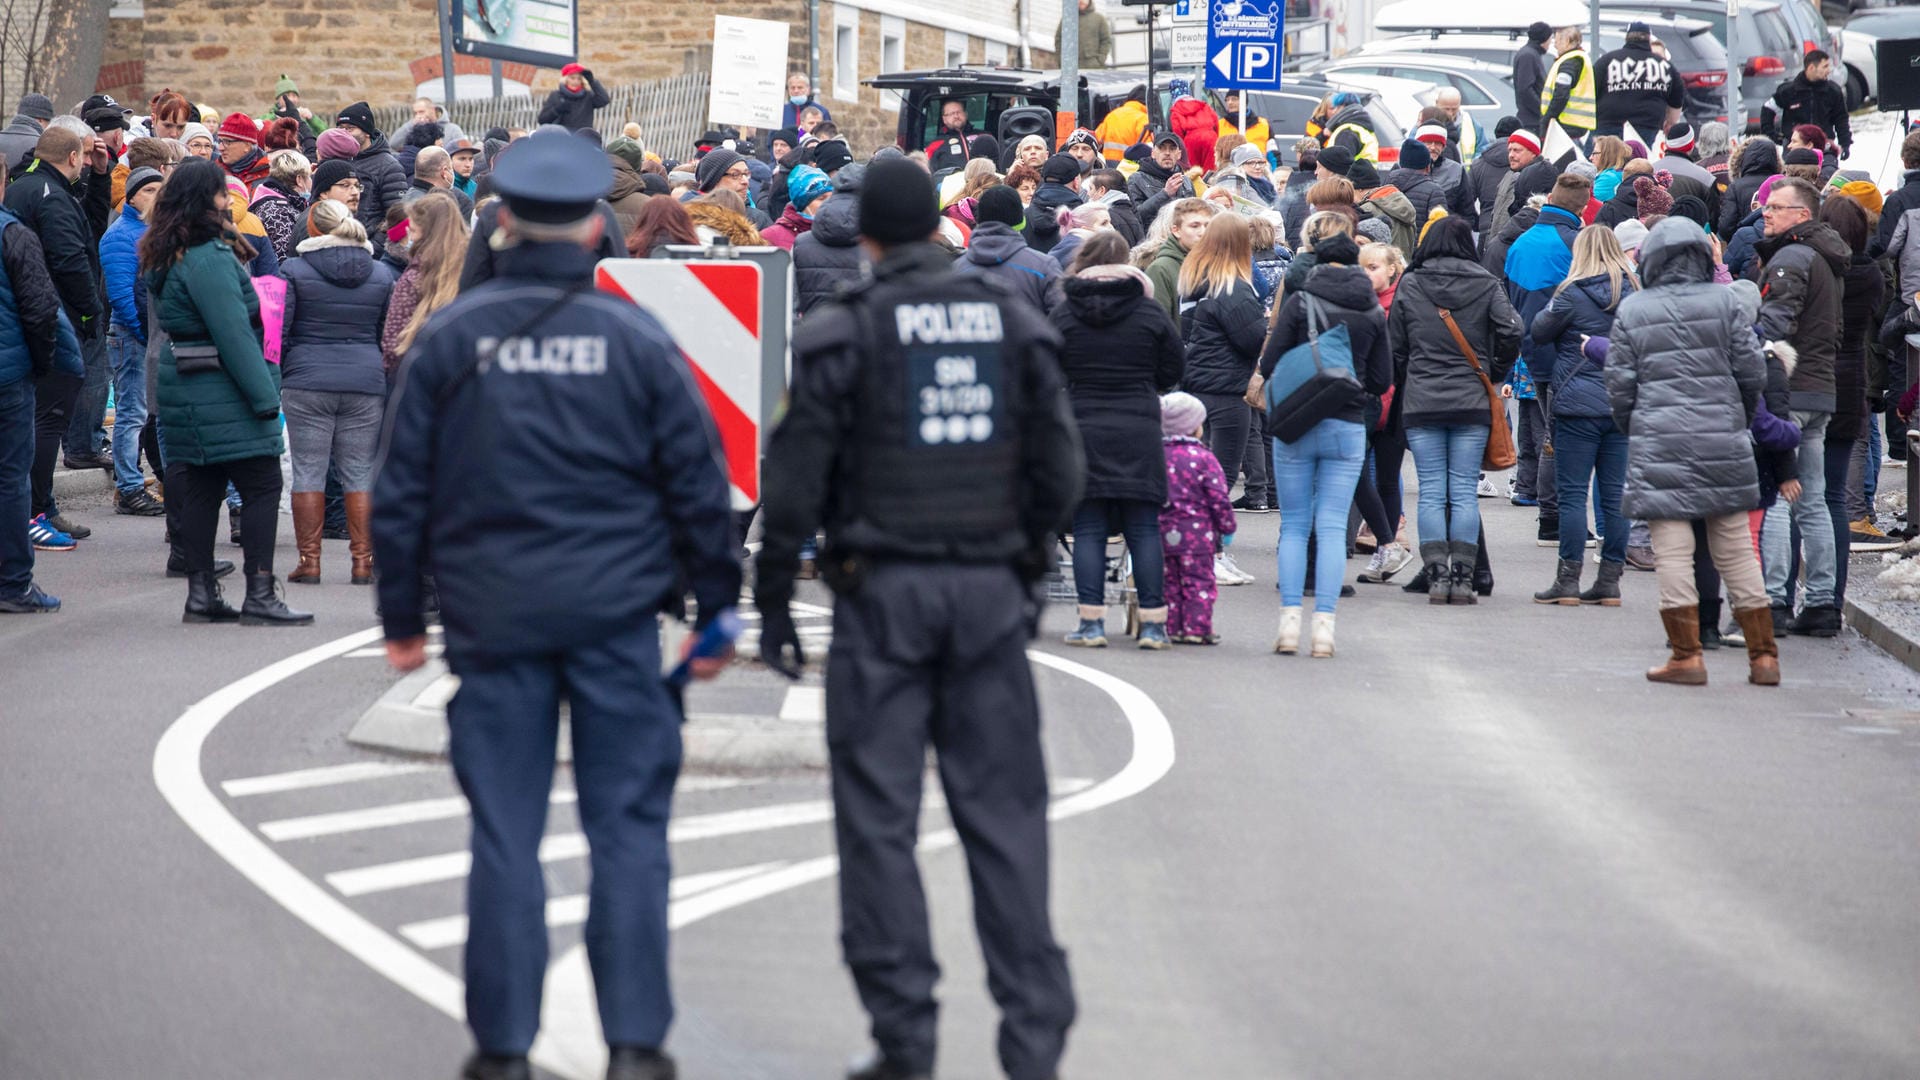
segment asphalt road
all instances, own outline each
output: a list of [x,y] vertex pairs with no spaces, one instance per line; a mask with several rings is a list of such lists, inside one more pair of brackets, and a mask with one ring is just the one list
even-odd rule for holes
[[[1550,577],[1553,555],[1532,545],[1529,513],[1488,500],[1498,591],[1476,608],[1432,608],[1395,588],[1368,587],[1341,605],[1337,660],[1272,656],[1274,516],[1244,518],[1238,557],[1261,581],[1223,594],[1220,647],[1160,654],[1058,647],[1070,613],[1056,607],[1039,647],[1143,689],[1170,724],[1176,760],[1150,787],[1055,826],[1055,905],[1082,1004],[1065,1075],[1115,1078],[1554,1077],[1913,1077],[1920,1069],[1920,918],[1920,679],[1856,637],[1784,643],[1781,690],[1746,687],[1743,655],[1711,653],[1712,688],[1651,687],[1639,675],[1661,652],[1651,575],[1629,574],[1623,609],[1544,608],[1526,598]],[[77,553],[42,555],[40,580],[68,603],[58,616],[0,619],[0,1078],[450,1077],[468,1043],[461,1025],[339,947],[239,873],[178,815],[155,786],[155,746],[195,701],[282,659],[372,626],[368,591],[345,586],[345,544],[327,544],[328,585],[293,591],[321,620],[305,631],[180,626],[181,583],[161,578],[160,524],[73,500],[68,513],[98,529]],[[458,851],[465,829],[457,814],[372,826],[327,816],[449,798],[452,781],[438,765],[289,790],[226,789],[226,781],[349,764],[419,765],[346,745],[345,731],[395,680],[377,657],[341,654],[283,679],[238,706],[208,735],[198,763],[224,811],[325,895],[457,975],[458,876],[396,887],[329,875]],[[820,879],[715,910],[676,931],[674,964],[680,1013],[670,1045],[688,1077],[833,1077],[865,1029],[837,955],[834,887]],[[680,799],[675,861],[692,894],[743,870],[802,865],[832,853],[818,774],[697,776]],[[943,1077],[993,1077],[992,1025],[958,851],[924,856],[943,964]],[[1115,700],[1080,677],[1041,668],[1050,760],[1062,799],[1121,774],[1141,749]],[[548,880],[555,897],[584,885],[580,860],[555,859]],[[743,671],[729,700],[752,700],[756,675]],[[577,926],[557,926],[556,959],[578,938]],[[549,833],[574,827],[563,799]]]

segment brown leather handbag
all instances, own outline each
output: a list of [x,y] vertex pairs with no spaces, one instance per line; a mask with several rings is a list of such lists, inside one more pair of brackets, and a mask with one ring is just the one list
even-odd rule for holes
[[1484,453],[1482,465],[1485,470],[1496,471],[1513,467],[1517,461],[1517,452],[1502,400],[1497,394],[1477,355],[1448,309],[1440,308],[1438,314],[1478,376],[1488,396],[1490,425],[1490,432]]

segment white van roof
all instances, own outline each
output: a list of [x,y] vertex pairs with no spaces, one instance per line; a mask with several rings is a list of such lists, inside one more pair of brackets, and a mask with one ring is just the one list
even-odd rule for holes
[[1381,31],[1499,31],[1522,30],[1536,21],[1543,21],[1554,27],[1588,25],[1589,6],[1577,0],[1477,0],[1472,4],[1436,5],[1430,0],[1401,0],[1382,7],[1376,15],[1375,28]]

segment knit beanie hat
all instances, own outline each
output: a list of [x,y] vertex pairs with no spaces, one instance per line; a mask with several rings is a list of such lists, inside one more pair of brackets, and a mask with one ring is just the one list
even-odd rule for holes
[[833,174],[853,161],[852,152],[845,142],[837,140],[830,140],[820,144],[815,148],[813,164],[825,173]]
[[336,116],[336,124],[353,126],[371,137],[379,134],[370,107],[364,100],[350,104]]
[[130,172],[127,178],[125,188],[125,197],[129,200],[148,184],[162,182],[164,178],[159,171],[150,167],[141,167]]
[[976,201],[975,220],[982,223],[993,222],[1004,224],[1016,230],[1023,229],[1025,224],[1024,210],[1018,194],[1013,188],[1003,185],[997,185],[984,190]]
[[354,177],[355,173],[351,164],[348,160],[337,157],[321,161],[313,170],[312,194],[316,198],[342,181]]
[[1768,177],[1763,181],[1754,198],[1755,205],[1765,205],[1775,185],[1784,178],[1784,174],[1775,174]]
[[218,128],[219,138],[246,142],[257,147],[260,143],[260,129],[258,124],[249,116],[241,112],[235,112],[226,116]]
[[609,140],[603,149],[609,154],[620,158],[639,171],[644,164],[645,156],[644,146],[636,140],[628,138],[623,135]]
[[260,143],[264,151],[288,149],[299,149],[299,120],[284,116],[276,118],[261,131]]
[[1823,163],[1823,156],[1820,151],[1807,147],[1788,149],[1784,156],[1784,165],[1809,165],[1820,167]]
[[1339,176],[1347,176],[1354,159],[1352,153],[1341,146],[1329,146],[1320,150],[1316,164]]
[[716,147],[699,160],[695,169],[696,183],[699,191],[704,194],[712,192],[729,170],[745,160],[740,154],[724,147]]
[[38,93],[27,93],[20,98],[16,113],[38,120],[44,123],[52,120],[55,114],[52,102],[46,95]]
[[319,135],[316,141],[316,157],[322,162],[332,159],[353,159],[361,150],[356,140],[344,131],[329,129]]
[[1649,217],[1668,214],[1672,211],[1674,203],[1673,196],[1652,177],[1642,176],[1634,179],[1633,187],[1636,195],[1638,211],[1637,217],[1643,221]]
[[1384,219],[1373,217],[1362,217],[1356,227],[1357,231],[1371,242],[1391,243],[1392,237],[1391,225]]
[[1629,219],[1614,226],[1614,233],[1624,252],[1630,253],[1638,249],[1645,240],[1649,231],[1646,226],[1636,219]]
[[1871,212],[1878,214],[1882,212],[1884,204],[1883,196],[1879,188],[1869,181],[1856,180],[1847,183],[1838,190],[1840,194],[1854,199]]
[[1100,144],[1093,131],[1082,127],[1072,132],[1062,146],[1063,151],[1067,150],[1076,145],[1085,145],[1098,153],[1101,149]]
[[1685,218],[1705,227],[1708,220],[1708,208],[1705,202],[1695,195],[1687,194],[1673,200],[1670,215]]
[[275,85],[274,94],[276,98],[285,94],[300,94],[297,86],[288,75],[282,74]]
[[787,184],[790,204],[802,213],[820,196],[833,190],[832,181],[817,167],[803,164],[794,168],[789,174]]
[[1426,144],[1414,139],[1408,139],[1401,145],[1399,162],[1402,167],[1418,171],[1423,171],[1432,168],[1432,154]]
[[1189,436],[1201,427],[1206,417],[1206,407],[1198,398],[1189,393],[1177,391],[1163,396],[1160,400],[1163,436]]
[[1136,143],[1123,152],[1123,160],[1137,163],[1151,157],[1152,147],[1145,143]]
[[1359,257],[1358,246],[1353,238],[1343,233],[1335,233],[1324,237],[1314,243],[1312,249],[1319,265],[1337,264],[1350,266],[1357,265]]
[[1496,123],[1494,130],[1496,139],[1505,139],[1510,137],[1513,133],[1522,127],[1518,117],[1509,115],[1500,118]]
[[212,132],[203,124],[198,122],[187,122],[183,127],[179,140],[183,146],[190,144],[194,139],[204,137],[210,141],[214,141]]
[[884,244],[926,241],[940,225],[940,212],[932,179],[925,169],[907,159],[890,157],[870,163],[859,198],[859,227],[862,236]]
[[1359,158],[1354,160],[1347,170],[1346,175],[1352,182],[1358,192],[1366,192],[1381,186],[1381,181],[1377,170],[1372,162],[1364,158]]
[[1265,155],[1259,148],[1250,143],[1235,148],[1231,154],[1230,165],[1234,167],[1241,167],[1263,159]]
[[1549,24],[1543,21],[1536,21],[1527,27],[1527,37],[1529,42],[1535,44],[1545,43],[1552,35],[1553,29]]

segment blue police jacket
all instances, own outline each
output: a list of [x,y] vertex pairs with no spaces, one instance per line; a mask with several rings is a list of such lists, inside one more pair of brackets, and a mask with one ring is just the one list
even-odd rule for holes
[[[601,641],[650,620],[682,586],[695,594],[703,621],[737,602],[742,578],[733,539],[728,480],[720,444],[686,362],[659,323],[633,305],[587,288],[597,256],[572,244],[526,244],[499,253],[501,276],[468,291],[432,317],[399,371],[373,494],[373,534],[383,621],[389,639],[423,633],[420,575],[434,575],[450,658],[560,652]],[[582,290],[528,329],[520,329],[571,286]]]

